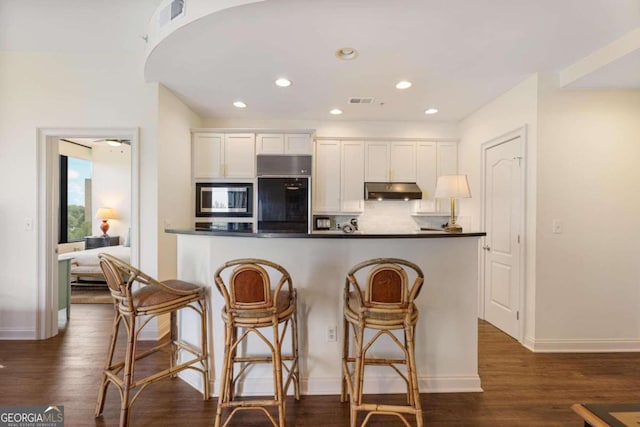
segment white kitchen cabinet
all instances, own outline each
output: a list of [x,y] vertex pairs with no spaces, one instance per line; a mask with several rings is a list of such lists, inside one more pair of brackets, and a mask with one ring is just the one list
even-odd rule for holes
[[416,182],[416,143],[411,141],[397,141],[395,142],[367,142],[365,148],[365,181],[370,182]]
[[422,200],[415,201],[415,212],[435,212],[437,204],[434,197],[437,179],[437,142],[419,142],[416,149],[417,169],[417,176],[416,183],[422,191]]
[[365,173],[364,156],[364,143],[360,141],[343,141],[341,144],[341,172],[340,201],[340,210],[344,213],[360,213],[364,211],[364,177]]
[[284,134],[284,154],[301,155],[312,155],[313,151],[313,145],[311,135],[307,134]]
[[264,155],[311,155],[314,151],[310,134],[297,134],[267,133],[265,134],[258,134],[256,138],[257,154]]
[[331,213],[335,214],[344,213],[360,213],[364,211],[364,141],[318,140],[315,146],[314,186],[313,213]]
[[284,134],[256,134],[256,148],[257,154],[284,154]]
[[193,175],[194,179],[207,178],[254,178],[256,173],[255,162],[255,134],[246,134],[194,133],[192,141],[192,155]]
[[416,182],[416,142],[411,142],[400,141],[390,143],[390,167],[389,174],[391,182]]
[[452,175],[457,174],[457,142],[419,142],[416,149],[417,167],[417,183],[423,194],[422,200],[416,201],[414,207],[414,213],[419,214],[423,213],[448,212],[450,204],[446,201],[436,200],[434,196],[438,177],[442,175]]
[[340,141],[334,140],[322,140],[316,142],[314,161],[315,159],[313,185],[313,211],[317,213],[334,213],[340,211],[341,163],[341,145]]
[[437,163],[438,176],[445,175],[454,175],[458,173],[457,158],[457,142],[438,142],[438,165]]
[[365,142],[365,181],[370,182],[389,182],[389,154],[390,146],[388,142]]
[[215,134],[194,134],[192,141],[192,171],[194,178],[208,178],[223,177],[224,153],[224,134]]

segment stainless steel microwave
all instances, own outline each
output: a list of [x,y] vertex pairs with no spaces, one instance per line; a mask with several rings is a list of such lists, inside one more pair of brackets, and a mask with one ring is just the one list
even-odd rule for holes
[[253,202],[253,183],[196,183],[196,217],[251,217],[253,214],[252,206]]

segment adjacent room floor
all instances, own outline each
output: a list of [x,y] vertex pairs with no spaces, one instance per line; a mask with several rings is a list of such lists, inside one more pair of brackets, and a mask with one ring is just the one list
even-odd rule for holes
[[[487,323],[479,322],[479,365],[484,393],[423,394],[425,426],[546,426],[583,426],[581,419],[571,411],[570,405],[577,402],[640,402],[640,353],[574,354],[533,354]],[[113,387],[109,391],[103,417],[94,419],[94,409],[114,308],[109,304],[74,304],[72,318],[67,328],[56,337],[42,341],[0,341],[0,405],[64,405],[66,426],[112,426],[118,424],[119,398]],[[177,425],[212,426],[215,410],[216,398],[203,402],[201,395],[180,380],[164,380],[146,388],[133,408],[132,421],[135,426],[173,426]],[[290,397],[287,403],[287,426],[348,426],[348,404],[341,404],[337,395],[325,396],[303,396],[298,403]],[[235,418],[234,426],[267,426],[262,415],[250,412]],[[376,417],[369,426],[402,426],[395,418]],[[400,396],[384,396],[385,400],[401,402]],[[154,363],[166,363],[166,358],[159,358]]]

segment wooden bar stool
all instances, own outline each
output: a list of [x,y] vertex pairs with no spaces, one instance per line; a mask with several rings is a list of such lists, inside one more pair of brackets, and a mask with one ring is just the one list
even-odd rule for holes
[[[365,426],[374,414],[392,415],[400,418],[406,426],[410,426],[405,415],[415,416],[417,427],[423,427],[423,421],[417,377],[414,348],[415,330],[418,314],[414,301],[421,289],[424,279],[423,272],[417,265],[405,260],[393,258],[379,258],[365,261],[354,266],[347,274],[344,291],[343,342],[342,366],[343,374],[341,396],[341,401],[346,402],[348,392],[350,399],[350,427],[356,427],[359,411],[368,412],[360,426]],[[394,405],[363,402],[363,389],[366,366],[388,366],[402,378],[406,385],[407,393],[407,405]],[[374,357],[368,354],[377,340],[385,335],[400,348],[401,357],[395,358]],[[402,330],[404,335],[402,340],[392,333],[396,330]],[[409,275],[413,280],[413,284],[409,287]],[[350,344],[350,334],[354,336]],[[371,332],[365,336],[367,329]]]
[[[220,427],[224,408],[233,408],[223,425],[228,425],[234,415],[241,410],[257,410],[263,412],[274,426],[285,427],[285,400],[289,386],[293,383],[295,398],[299,400],[298,333],[297,329],[296,294],[289,273],[281,266],[266,260],[249,258],[229,261],[221,266],[214,274],[216,286],[224,299],[225,305],[222,312],[222,317],[225,324],[225,345],[215,426]],[[252,400],[235,400],[235,390],[239,381],[253,365],[267,363],[272,365],[274,388],[274,399]],[[270,354],[259,355],[246,348],[246,341],[250,335],[255,335],[266,347]],[[282,354],[282,345],[289,329],[292,350],[287,354]],[[267,408],[276,407],[278,415],[278,424]],[[233,369],[239,364],[238,373]],[[245,351],[241,351],[240,346],[245,346]]]
[[[118,258],[103,253],[98,255],[101,268],[114,301],[115,314],[109,347],[96,409],[96,417],[100,416],[103,410],[108,385],[112,383],[117,387],[121,398],[120,427],[128,426],[131,408],[142,391],[150,384],[164,378],[175,377],[178,372],[187,369],[193,369],[203,374],[203,396],[206,401],[209,397],[208,348],[207,343],[207,305],[205,288],[179,280],[157,281]],[[141,331],[155,316],[170,313],[171,325],[171,335],[169,340],[138,354],[136,352],[138,337]],[[201,318],[201,348],[199,349],[177,339],[177,326],[176,315],[177,311],[186,308],[194,310]],[[142,359],[164,349],[169,349],[169,368],[140,379],[135,379],[135,365]],[[124,360],[114,362],[113,358],[116,345],[119,327],[122,321],[127,332],[127,343]],[[178,364],[178,353],[190,355],[188,360]],[[133,291],[132,286],[136,282],[143,285]],[[139,389],[132,395],[135,388]]]

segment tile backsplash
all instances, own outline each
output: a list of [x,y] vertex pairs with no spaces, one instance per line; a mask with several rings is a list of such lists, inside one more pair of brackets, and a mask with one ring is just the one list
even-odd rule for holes
[[[426,228],[441,229],[450,219],[450,214],[445,212],[439,214],[421,215],[412,215],[413,209],[413,203],[404,201],[387,201],[366,201],[364,212],[359,215],[341,215],[331,216],[331,223],[333,230],[339,225],[348,224],[352,218],[357,218],[359,230],[365,233],[383,233],[396,234],[409,233],[420,230],[420,228]],[[469,218],[464,216],[459,216],[457,222],[465,228],[465,231],[469,230]]]
[[437,228],[447,221],[447,214],[443,214],[443,217],[411,217],[412,211],[413,203],[404,201],[365,201],[365,212],[358,217],[359,227],[363,232],[380,233],[405,233],[419,230],[422,227],[430,227]]

